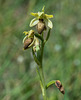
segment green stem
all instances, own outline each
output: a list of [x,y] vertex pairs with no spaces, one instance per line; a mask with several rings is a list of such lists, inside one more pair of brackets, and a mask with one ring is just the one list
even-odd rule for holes
[[34,59],[38,66],[39,64],[40,66],[40,63],[37,58],[34,51],[33,52],[33,48],[32,47],[32,52]]
[[43,56],[44,46],[44,42],[42,42],[41,45],[41,68],[42,66]]
[[47,100],[46,91],[46,87],[44,77],[43,70],[41,66],[40,66],[36,69],[37,71],[37,73],[39,77],[40,83],[41,88],[43,97],[44,100]]
[[[32,51],[34,58],[35,61],[39,67],[37,68],[37,72],[40,80],[40,84],[42,92],[43,98],[45,100],[47,100],[46,92],[46,88],[44,76],[43,71],[43,58],[44,46],[44,42],[45,41],[41,41],[41,50],[40,48],[41,52],[41,55],[40,56],[36,56],[32,48]],[[41,37],[42,39],[43,40],[43,32]],[[37,55],[38,55],[38,54],[37,53]]]
[[[40,64],[39,71],[42,81],[40,82],[42,82],[42,86],[41,87],[42,91],[43,99],[46,100],[47,100],[46,92],[46,88],[44,76],[43,69],[43,61],[42,63],[43,59],[44,46],[44,41],[41,41],[41,57]],[[43,37],[43,32],[42,34],[42,39]],[[39,84],[41,85],[41,83]]]
[[39,72],[42,80],[40,84],[40,86],[42,82],[42,88],[41,86],[43,98],[45,100],[47,100],[46,91],[45,83],[43,71],[42,67],[39,67]]

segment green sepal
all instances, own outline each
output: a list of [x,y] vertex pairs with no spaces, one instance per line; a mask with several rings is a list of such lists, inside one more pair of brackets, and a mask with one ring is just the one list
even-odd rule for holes
[[52,85],[55,84],[56,80],[54,80],[50,81],[48,84],[47,82],[46,89]]

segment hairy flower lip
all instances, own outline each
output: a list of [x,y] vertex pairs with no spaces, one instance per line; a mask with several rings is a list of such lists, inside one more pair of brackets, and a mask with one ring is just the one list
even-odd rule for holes
[[30,38],[28,40],[27,38],[24,42],[24,50],[25,50],[29,47],[33,40]]
[[43,19],[39,19],[39,21],[36,27],[39,34],[41,34],[46,28],[45,21],[44,23]]

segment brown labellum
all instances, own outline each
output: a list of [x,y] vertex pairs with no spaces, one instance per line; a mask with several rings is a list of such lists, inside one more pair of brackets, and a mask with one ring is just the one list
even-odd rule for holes
[[56,87],[59,89],[62,94],[65,94],[65,91],[60,81],[58,79],[55,83]]
[[26,50],[30,44],[31,44],[33,40],[30,38],[28,40],[27,38],[24,42],[24,50]]
[[40,35],[46,28],[45,24],[43,20],[44,19],[39,19],[39,21],[37,25],[37,30]]

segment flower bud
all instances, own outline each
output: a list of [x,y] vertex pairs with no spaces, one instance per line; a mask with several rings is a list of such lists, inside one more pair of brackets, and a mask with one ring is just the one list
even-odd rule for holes
[[36,52],[40,49],[40,45],[39,41],[35,36],[34,40],[34,44],[33,48],[34,52]]
[[58,79],[55,83],[56,87],[59,89],[62,94],[65,94],[65,91],[60,81]]
[[31,38],[29,38],[25,40],[24,43],[24,50],[28,49],[33,41],[33,39]]
[[40,35],[46,28],[45,23],[43,20],[44,19],[39,19],[39,21],[37,25],[37,30]]

